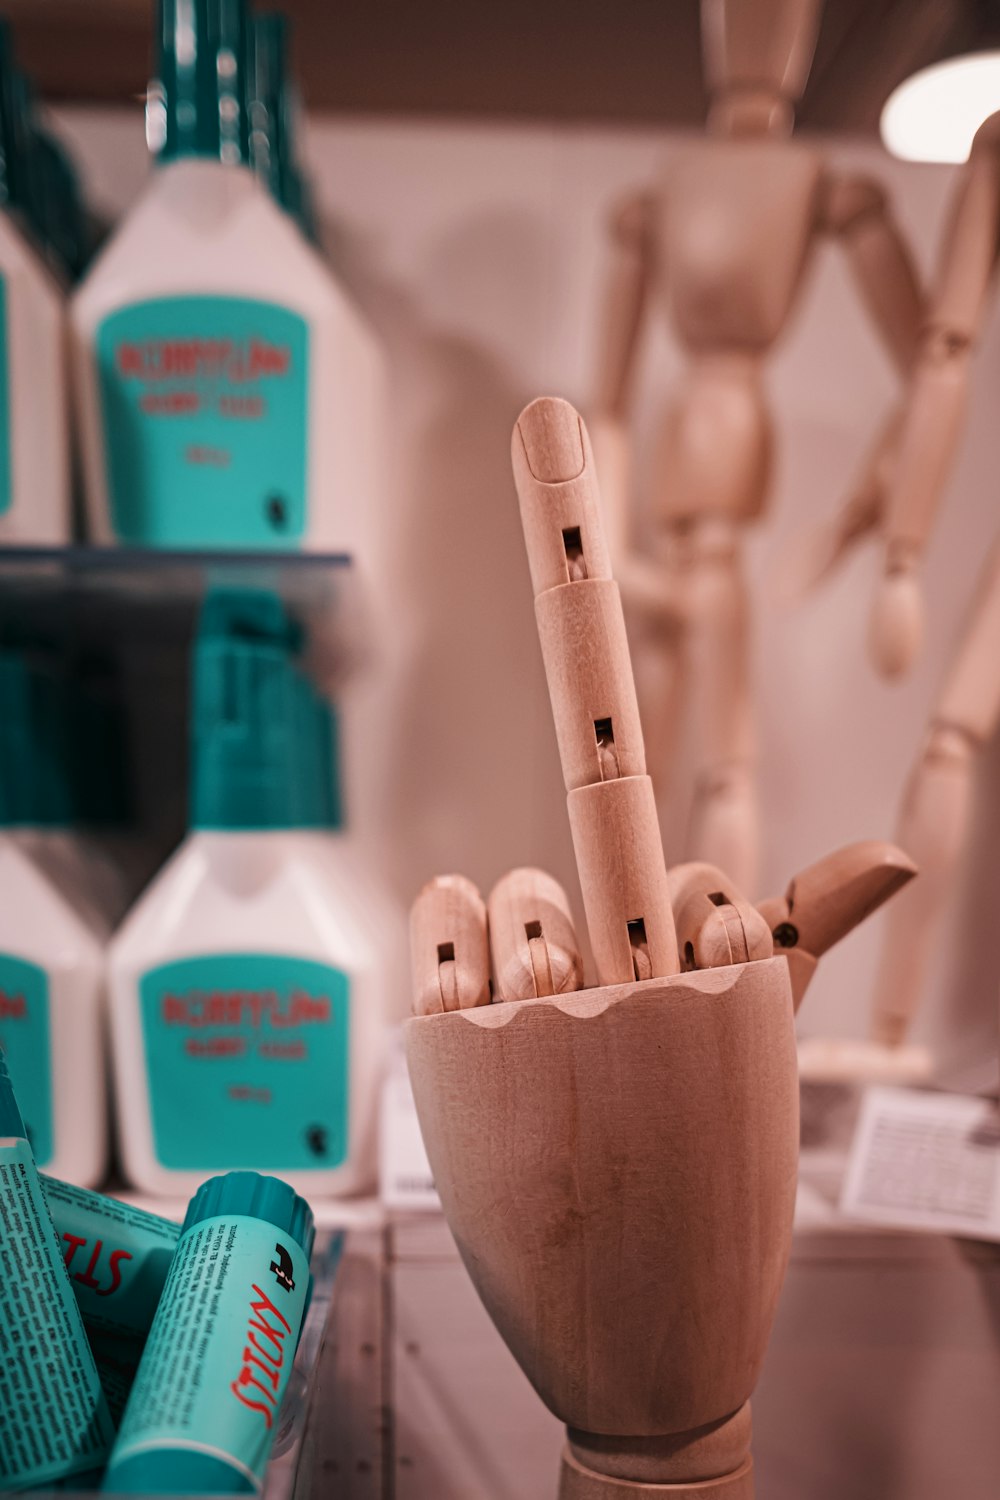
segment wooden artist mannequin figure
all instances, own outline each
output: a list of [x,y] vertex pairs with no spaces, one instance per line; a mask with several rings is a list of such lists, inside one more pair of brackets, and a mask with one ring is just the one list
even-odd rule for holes
[[[817,146],[792,139],[793,108],[807,80],[818,25],[821,0],[701,0],[704,55],[711,100],[707,138],[674,148],[658,184],[622,203],[613,218],[614,256],[602,319],[597,378],[590,423],[615,565],[629,615],[643,721],[651,760],[663,794],[676,730],[690,704],[696,755],[695,798],[689,837],[690,855],[726,868],[745,890],[755,886],[758,838],[743,533],[763,515],[771,487],[773,434],[763,377],[766,359],[788,323],[814,249],[825,235],[843,244],[861,295],[901,375],[909,372],[920,326],[920,297],[910,260],[877,182],[832,171]],[[640,336],[655,307],[667,316],[688,366],[664,421],[651,478],[648,543],[633,540],[629,421]]]
[[[1000,244],[1000,112],[979,127],[952,198],[912,376],[901,413],[882,456],[856,498],[809,548],[806,571],[821,577],[859,537],[878,528],[885,559],[871,617],[870,650],[877,668],[888,677],[907,671],[920,647],[924,619],[920,569],[934,517],[961,438],[975,345],[989,308]],[[932,712],[925,740],[908,782],[896,829],[897,842],[919,863],[922,877],[888,915],[873,1004],[872,1042],[899,1053],[922,990],[942,913],[968,830],[976,757],[1000,724],[1000,538],[983,566],[961,637]]]
[[559,1500],[623,1500],[640,1494],[682,1500],[753,1500],[749,1399],[761,1367],[790,1248],[798,1145],[798,1090],[793,1017],[820,955],[912,876],[913,864],[884,844],[853,845],[797,876],[784,896],[753,908],[723,871],[704,863],[665,869],[617,588],[601,523],[594,462],[585,427],[568,403],[543,397],[520,414],[511,452],[577,866],[599,987],[583,989],[583,965],[567,898],[556,881],[539,870],[515,869],[498,882],[487,903],[463,876],[443,876],[423,888],[411,916],[415,1016],[406,1027],[407,1057],[424,1140],[449,1226],[481,1299],[538,1394],[568,1428]]

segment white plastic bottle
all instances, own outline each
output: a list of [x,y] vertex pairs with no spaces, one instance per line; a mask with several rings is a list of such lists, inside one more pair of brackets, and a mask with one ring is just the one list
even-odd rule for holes
[[295,662],[294,635],[279,600],[267,594],[217,594],[206,601],[195,651],[192,726],[191,831],[116,934],[109,955],[111,1018],[121,1156],[129,1181],[152,1194],[189,1195],[208,1174],[247,1167],[283,1177],[306,1196],[356,1192],[373,1180],[376,1098],[384,1051],[386,1001],[399,948],[400,918],[355,868],[337,858],[332,806],[322,784],[331,760],[322,740],[320,704]]
[[95,540],[148,546],[355,550],[366,510],[376,503],[383,371],[376,343],[353,303],[248,165],[244,0],[159,0],[160,68],[147,111],[148,133],[159,160],[149,185],[96,261],[71,302],[71,321],[89,527]]
[[26,709],[29,701],[18,679],[24,667],[6,653],[0,664],[0,1017],[0,1043],[16,1089],[38,1165],[52,1175],[85,1186],[95,1186],[103,1176],[107,1165],[107,1115],[103,1002],[104,948],[94,913],[75,901],[70,882],[51,878],[30,852],[30,832],[45,823],[50,767],[31,735],[35,727]]
[[6,27],[0,27],[0,545],[60,545],[69,541],[71,513],[68,380],[64,294],[28,229],[32,167],[28,150],[30,142]]

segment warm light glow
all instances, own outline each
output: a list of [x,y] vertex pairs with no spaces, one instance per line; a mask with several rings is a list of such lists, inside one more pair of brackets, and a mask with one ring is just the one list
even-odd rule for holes
[[892,155],[908,160],[955,163],[966,161],[975,133],[987,117],[1000,110],[1000,49],[956,57],[917,72],[893,91],[883,109],[880,122],[882,140]]

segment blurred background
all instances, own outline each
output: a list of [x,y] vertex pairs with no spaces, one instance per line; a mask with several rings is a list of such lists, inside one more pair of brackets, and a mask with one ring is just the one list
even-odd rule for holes
[[[386,511],[360,518],[371,552],[372,668],[357,681],[346,733],[352,819],[405,901],[435,871],[461,869],[485,887],[513,863],[542,863],[573,887],[571,850],[508,458],[509,431],[521,404],[539,393],[563,394],[586,410],[593,384],[609,211],[625,192],[652,183],[705,114],[696,3],[643,3],[377,6],[290,0],[293,58],[307,111],[303,148],[332,265],[386,345],[392,388]],[[915,756],[980,561],[996,529],[998,322],[991,309],[976,362],[969,418],[927,561],[929,639],[914,672],[899,686],[877,679],[864,650],[876,556],[863,547],[817,595],[794,609],[780,605],[775,587],[780,546],[839,506],[896,392],[895,376],[861,309],[836,243],[820,246],[790,326],[766,372],[778,433],[776,490],[767,517],[750,535],[764,830],[763,893],[782,889],[790,873],[846,839],[891,836],[904,777]],[[878,142],[878,113],[893,85],[927,60],[976,42],[985,9],[969,0],[829,0],[797,128],[823,145],[834,168],[863,170],[884,184],[924,277],[932,265],[955,168],[895,161]],[[18,52],[78,160],[90,205],[110,225],[136,200],[150,169],[141,120],[152,8],[139,0],[6,0],[0,11],[15,24]],[[993,1080],[1000,955],[992,913],[1000,874],[990,859],[1000,828],[1000,751],[984,755],[975,839],[915,1035],[934,1044],[946,1078],[980,1088]],[[805,1033],[863,1034],[881,922],[877,917],[826,960],[800,1021]],[[643,353],[638,439],[640,485],[656,418],[681,365],[664,319],[655,319]],[[668,857],[678,857],[687,804],[682,780],[666,826]]]
[[[582,914],[509,455],[512,424],[526,401],[551,393],[593,410],[612,215],[624,197],[659,186],[705,127],[706,100],[697,0],[510,0],[503,6],[420,0],[405,5],[288,0],[292,74],[303,106],[298,149],[326,272],[357,306],[385,353],[389,387],[381,498],[339,493],[345,540],[358,564],[350,581],[311,537],[275,585],[314,633],[302,657],[338,708],[349,852],[377,870],[402,913],[432,874],[460,870],[486,891],[512,865],[539,864],[561,879]],[[866,644],[880,549],[867,540],[811,596],[791,602],[782,586],[789,546],[842,507],[902,387],[859,297],[841,242],[819,241],[787,326],[763,372],[776,430],[775,478],[766,514],[747,533],[762,830],[761,896],[783,891],[792,873],[849,840],[893,837],[901,799],[984,560],[998,533],[1000,313],[990,299],[973,364],[967,417],[925,560],[927,636],[912,672],[894,683],[876,676]],[[755,1404],[760,1472],[773,1500],[832,1495],[924,1500],[946,1493],[961,1453],[963,1492],[982,1500],[994,1490],[998,1261],[991,1248],[942,1234],[904,1237],[844,1224],[834,1209],[844,1157],[829,1165],[806,1158],[798,1234],[770,1364]],[[489,1326],[441,1219],[352,1198],[327,1207],[331,1222],[351,1228],[326,1378],[335,1391],[310,1439],[319,1486],[337,1469],[345,1495],[374,1500],[386,1472],[406,1500],[505,1500],[546,1490],[563,1439]],[[54,631],[63,645],[112,644],[130,704],[127,754],[146,845],[130,866],[132,901],[184,836],[188,794],[190,652],[196,611],[215,566],[202,555],[192,573],[133,547],[122,566],[77,546],[65,568],[0,552],[0,629]],[[879,117],[893,88],[939,58],[996,43],[997,7],[982,0],[827,0],[795,134],[822,152],[831,173],[869,177],[883,187],[924,284],[931,281],[960,167],[890,156],[880,140]],[[72,155],[97,233],[113,235],[155,177],[143,123],[155,7],[147,0],[0,0],[46,125]],[[977,760],[974,820],[912,1035],[932,1050],[938,1082],[974,1093],[996,1092],[1000,979],[1000,747],[994,738]],[[878,914],[825,958],[798,1022],[801,1036],[865,1037],[884,919]],[[646,530],[661,415],[687,363],[665,316],[652,316],[642,343],[634,420],[638,531]],[[668,864],[681,859],[692,791],[693,748],[686,735],[663,821]],[[372,1010],[402,1020],[411,998],[386,961]],[[400,1069],[389,1106],[405,1119],[428,1204],[412,1102]],[[365,1120],[374,1119],[378,1091],[368,1079]],[[240,556],[218,575],[240,584]]]

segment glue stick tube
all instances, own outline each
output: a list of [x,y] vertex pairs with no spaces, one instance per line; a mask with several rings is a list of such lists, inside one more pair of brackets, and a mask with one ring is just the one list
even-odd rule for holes
[[138,1336],[106,1334],[88,1329],[88,1338],[112,1421],[117,1429],[120,1425],[143,1353],[145,1340]]
[[89,1337],[95,1333],[145,1338],[150,1329],[180,1234],[180,1225],[107,1196],[68,1184],[41,1174],[41,1181],[56,1230],[62,1242],[65,1262]]
[[107,1470],[104,1490],[132,1494],[256,1493],[261,1488],[305,1311],[314,1230],[311,1209],[286,1182],[249,1172],[232,1172],[206,1181],[192,1199]]
[[4,1353],[0,1363],[0,1489],[54,1484],[68,1477],[101,1468],[113,1441],[113,1429],[82,1320],[4,1060],[0,1054],[0,1324],[4,1331]]

